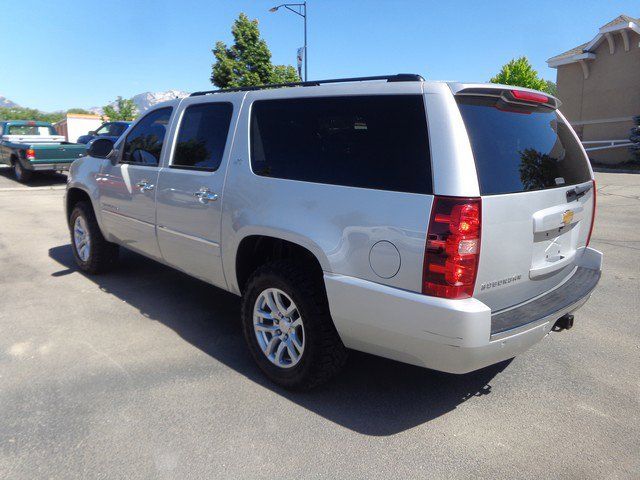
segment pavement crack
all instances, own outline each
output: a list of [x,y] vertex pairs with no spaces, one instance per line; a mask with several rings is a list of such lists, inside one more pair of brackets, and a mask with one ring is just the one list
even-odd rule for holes
[[116,360],[107,353],[100,350],[90,343],[85,341],[81,342],[81,343],[89,347],[92,351],[101,356],[105,358],[113,365],[125,375],[128,379],[132,378],[130,373]]

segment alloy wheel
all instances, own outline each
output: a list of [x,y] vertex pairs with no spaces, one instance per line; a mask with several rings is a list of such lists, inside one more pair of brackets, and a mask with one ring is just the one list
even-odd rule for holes
[[297,306],[289,296],[281,290],[276,288],[268,288],[260,293],[256,300],[253,311],[253,322],[255,335],[261,350],[271,363],[281,368],[291,368],[298,364],[303,356],[305,344],[305,336],[303,320]]
[[76,251],[80,259],[84,262],[88,261],[90,256],[91,242],[90,236],[85,219],[81,216],[78,216],[74,222],[73,235]]

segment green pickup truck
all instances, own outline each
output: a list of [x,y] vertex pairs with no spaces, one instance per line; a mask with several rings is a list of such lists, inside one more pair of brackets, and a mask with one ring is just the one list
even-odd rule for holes
[[0,121],[0,164],[4,163],[12,167],[17,180],[24,183],[31,179],[35,171],[66,171],[75,159],[85,155],[86,151],[86,146],[82,144],[76,144],[65,141],[64,136],[58,135],[52,125],[46,122],[17,120],[15,121]]

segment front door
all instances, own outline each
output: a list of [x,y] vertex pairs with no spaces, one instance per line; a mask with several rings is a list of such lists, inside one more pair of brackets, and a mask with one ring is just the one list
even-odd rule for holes
[[205,97],[185,99],[180,106],[181,120],[175,133],[171,157],[159,174],[157,194],[157,234],[161,253],[166,263],[224,289],[226,285],[222,268],[220,245],[221,200],[227,158],[231,149],[230,125],[237,115],[241,99],[231,97],[232,101],[212,101]]
[[165,107],[150,112],[135,125],[120,145],[117,163],[105,162],[97,179],[102,216],[107,230],[117,241],[126,247],[157,259],[161,259],[155,232],[155,201],[160,158],[173,107]]

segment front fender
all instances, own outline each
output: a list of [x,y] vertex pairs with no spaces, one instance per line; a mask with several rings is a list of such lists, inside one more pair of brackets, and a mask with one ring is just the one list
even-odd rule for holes
[[77,189],[84,192],[89,198],[97,221],[103,235],[110,242],[110,234],[106,229],[104,224],[100,202],[100,191],[96,180],[101,169],[101,165],[97,170],[95,163],[97,159],[86,157],[81,157],[72,163],[68,173],[68,181],[64,199],[65,212],[68,212],[69,192],[73,189]]

